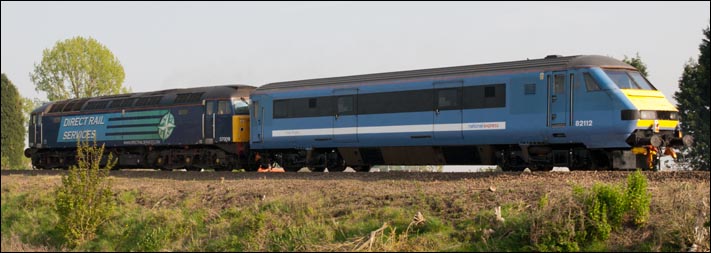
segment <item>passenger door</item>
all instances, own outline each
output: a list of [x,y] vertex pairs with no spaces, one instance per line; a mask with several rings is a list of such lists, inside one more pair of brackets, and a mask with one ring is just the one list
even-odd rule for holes
[[566,72],[559,71],[561,72],[554,72],[548,75],[548,117],[547,121],[549,126],[553,128],[565,127],[569,114],[569,92],[570,86],[566,77]]
[[333,124],[333,138],[335,142],[358,142],[357,136],[358,116],[356,111],[358,89],[342,89],[340,90],[334,90],[333,94],[335,98],[335,114]]
[[214,126],[216,114],[216,101],[205,101],[205,110],[203,115],[202,134],[205,144],[214,144],[215,132]]
[[462,81],[458,81],[454,82],[433,83],[434,93],[434,125],[433,127],[435,140],[454,140],[463,138],[462,131]]

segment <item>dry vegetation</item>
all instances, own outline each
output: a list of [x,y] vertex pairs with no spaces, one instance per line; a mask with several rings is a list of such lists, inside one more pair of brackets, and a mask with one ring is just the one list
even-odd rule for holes
[[[451,251],[468,250],[483,251],[556,250],[535,244],[551,236],[551,229],[565,229],[566,221],[560,219],[582,213],[585,207],[573,197],[573,187],[589,189],[596,183],[625,186],[629,172],[458,173],[289,173],[132,172],[112,172],[113,186],[119,209],[113,222],[101,231],[95,241],[78,249],[106,251],[120,250],[137,251],[169,250],[264,251]],[[629,219],[607,239],[579,246],[579,250],[617,250],[686,251],[691,247],[708,251],[709,191],[710,185],[709,172],[645,172],[648,182],[647,192],[652,195],[648,222],[636,227]],[[2,171],[3,220],[2,251],[38,251],[62,249],[61,242],[53,239],[51,227],[54,217],[22,217],[9,211],[25,207],[30,214],[39,210],[34,205],[51,204],[53,188],[62,183],[58,172],[14,174]],[[15,229],[23,221],[37,222],[39,231],[46,226],[49,236]],[[140,246],[133,248],[123,245],[130,243]]]

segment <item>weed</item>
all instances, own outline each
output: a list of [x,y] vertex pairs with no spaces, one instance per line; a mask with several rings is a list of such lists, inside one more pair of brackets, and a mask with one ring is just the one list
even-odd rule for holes
[[651,196],[647,192],[647,178],[642,174],[640,170],[638,170],[628,176],[627,185],[626,196],[627,207],[632,214],[631,214],[636,225],[641,225],[647,222],[649,215]]
[[64,235],[69,247],[73,248],[95,238],[96,229],[108,220],[115,205],[111,188],[111,181],[107,179],[109,170],[117,163],[111,154],[109,154],[105,167],[100,167],[105,146],[96,147],[96,141],[89,147],[88,141],[82,142],[78,139],[77,148],[77,165],[70,167],[67,175],[62,177],[62,185],[56,189],[56,196],[55,207],[60,219],[58,226]]

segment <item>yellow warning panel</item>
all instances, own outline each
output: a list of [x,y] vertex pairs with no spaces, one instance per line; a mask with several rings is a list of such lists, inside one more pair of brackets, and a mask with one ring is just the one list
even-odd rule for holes
[[250,130],[250,119],[249,115],[234,115],[232,120],[233,122],[233,142],[249,142]]

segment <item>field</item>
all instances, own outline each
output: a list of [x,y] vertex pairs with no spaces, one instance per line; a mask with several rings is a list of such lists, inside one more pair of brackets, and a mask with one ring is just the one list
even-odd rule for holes
[[2,251],[51,251],[82,250],[111,251],[668,251],[709,250],[709,216],[710,172],[642,172],[648,183],[646,190],[651,196],[648,219],[642,224],[632,223],[632,214],[626,212],[620,225],[614,226],[608,236],[594,235],[597,220],[590,218],[590,209],[586,209],[586,197],[602,186],[624,192],[630,172],[549,172],[411,173],[400,172],[378,173],[250,173],[115,171],[111,174],[116,205],[112,219],[100,227],[94,239],[73,249],[67,249],[55,228],[58,218],[52,207],[54,203],[53,191],[61,182],[62,171],[2,171]]

